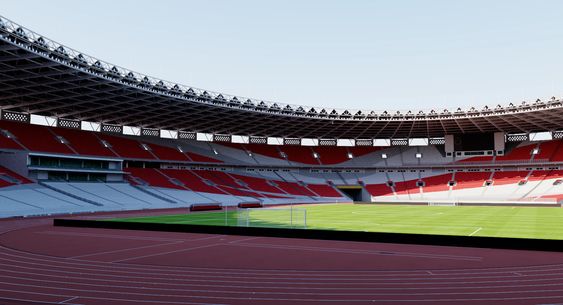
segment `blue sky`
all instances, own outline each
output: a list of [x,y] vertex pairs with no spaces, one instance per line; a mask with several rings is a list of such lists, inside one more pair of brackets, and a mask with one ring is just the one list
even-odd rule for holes
[[80,1],[52,0],[48,1],[0,0],[0,14],[54,40],[104,60],[153,76],[191,86],[272,101],[327,107],[371,109],[379,110],[448,108],[503,104],[563,95],[563,1],[329,1],[255,1],[247,0],[167,1],[115,0]]

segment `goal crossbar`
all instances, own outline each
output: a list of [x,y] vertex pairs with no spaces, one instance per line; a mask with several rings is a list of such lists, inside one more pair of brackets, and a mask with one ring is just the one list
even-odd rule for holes
[[271,227],[294,228],[300,228],[307,229],[307,210],[302,208],[295,208],[291,207],[289,208],[263,208],[259,209],[247,208],[241,208],[237,209],[237,226],[246,227]]

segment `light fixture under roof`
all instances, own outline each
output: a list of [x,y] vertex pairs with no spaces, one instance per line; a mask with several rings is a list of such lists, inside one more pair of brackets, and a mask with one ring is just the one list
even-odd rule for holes
[[110,148],[112,147],[110,143],[104,140],[100,140],[101,144],[106,148]]

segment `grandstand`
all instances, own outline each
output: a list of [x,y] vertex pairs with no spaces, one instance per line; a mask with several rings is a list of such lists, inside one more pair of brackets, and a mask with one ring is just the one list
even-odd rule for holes
[[[563,193],[558,186],[563,173],[560,169],[563,103],[558,99],[479,109],[397,113],[346,109],[325,109],[266,102],[188,87],[149,77],[102,61],[52,41],[2,17],[1,22],[1,77],[0,163],[2,167],[0,196],[8,203],[2,206],[2,217],[187,206],[201,201],[233,205],[251,200],[269,204],[365,201],[370,202],[435,202],[439,201],[517,203],[556,203]],[[486,140],[475,142],[475,135]],[[239,118],[252,122],[251,127]],[[191,120],[183,120],[187,112]],[[310,126],[297,129],[291,126]]]
[[[185,213],[211,209],[223,211],[219,223],[238,207],[259,208],[283,205],[311,205],[334,203],[373,203],[448,206],[462,205],[557,206],[563,204],[563,102],[556,97],[504,106],[448,110],[410,111],[406,112],[324,108],[270,102],[190,87],[150,77],[103,61],[53,41],[0,16],[0,218],[32,218],[34,225],[51,216],[105,217],[109,215],[149,215],[169,212]],[[131,233],[129,249],[153,248],[150,244],[134,244],[131,240],[164,241],[169,254],[184,250],[175,248],[184,241],[168,240],[166,236],[135,236]],[[129,261],[129,257],[109,258],[103,255],[130,251],[109,244],[100,254],[104,269],[108,263]],[[481,262],[468,256],[443,254],[440,258],[468,261],[471,266],[479,267]],[[392,252],[361,249],[353,253],[385,255]],[[471,237],[482,229],[470,227],[459,231]],[[194,237],[194,249],[213,247]],[[267,251],[288,250],[294,245],[270,246]],[[269,268],[282,270],[288,266],[264,265],[257,275]],[[103,236],[87,231],[74,234],[90,238]],[[244,244],[246,240],[228,237],[228,242]],[[93,254],[73,252],[72,259]],[[157,269],[158,262],[147,260],[147,264]],[[525,266],[527,259],[523,255],[518,263]],[[400,256],[413,255],[406,249]],[[225,270],[234,266],[221,263]],[[205,261],[207,252],[197,258]],[[440,264],[432,262],[433,268],[441,268]],[[184,259],[176,257],[170,264]],[[249,223],[249,212],[243,222]]]

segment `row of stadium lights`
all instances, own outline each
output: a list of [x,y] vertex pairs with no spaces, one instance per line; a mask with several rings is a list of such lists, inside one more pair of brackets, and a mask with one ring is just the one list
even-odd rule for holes
[[[383,120],[406,119],[436,119],[447,117],[494,115],[509,112],[516,112],[556,106],[561,106],[561,101],[553,96],[547,103],[537,99],[534,103],[530,104],[524,101],[519,107],[511,103],[506,108],[499,105],[493,109],[486,106],[479,110],[472,106],[468,111],[464,111],[459,108],[453,113],[446,109],[439,113],[432,109],[428,114],[421,110],[416,114],[409,110],[405,115],[398,111],[394,114],[384,111],[380,114],[369,110],[367,115],[360,110],[344,110],[339,113],[335,108],[330,113],[323,109],[319,112],[313,107],[294,105],[295,109],[290,105],[273,103],[269,104],[263,101],[258,102],[248,98],[244,103],[235,96],[228,100],[220,93],[210,93],[202,90],[191,88],[184,90],[177,84],[166,85],[165,81],[156,79],[115,66],[90,57],[47,39],[4,18],[0,17],[0,31],[5,32],[8,39],[37,53],[47,51],[50,58],[66,64],[73,62],[78,64],[72,66],[94,74],[115,80],[147,90],[204,103],[264,112],[272,112],[291,115],[336,119],[373,120],[379,119]],[[35,39],[30,39],[29,36],[39,36]],[[76,56],[70,56],[69,52],[76,53]],[[35,46],[30,49],[29,44]],[[203,92],[198,94],[195,90]],[[141,78],[134,76],[138,74]],[[310,108],[306,112],[305,108]]]
[[[376,146],[380,147],[399,146],[424,146],[442,144],[446,143],[444,138],[421,138],[399,139],[326,139],[301,138],[261,137],[264,142],[260,144],[275,145],[308,146],[314,147],[317,146],[339,146],[343,147],[366,146]],[[251,136],[232,135],[216,135],[208,133],[193,133],[196,137],[192,140],[207,142],[247,144],[253,144]],[[563,136],[563,132],[558,131],[554,132],[541,132],[525,134],[506,134],[506,142],[521,141],[545,141],[555,139],[561,139]],[[60,122],[69,120],[37,115],[29,115],[29,123],[39,125],[65,127],[60,125]],[[83,121],[71,121],[77,123],[78,128],[73,128],[89,131],[102,132],[102,123]],[[112,133],[120,133],[125,135],[142,136],[142,128],[129,126],[115,126],[121,128],[121,132],[109,132]],[[167,139],[179,139],[179,131],[167,130],[152,130],[156,132],[154,136]],[[2,116],[3,119],[13,120],[6,116],[7,112],[3,111]],[[223,140],[217,141],[217,136],[221,136]],[[357,145],[358,142],[363,142],[363,145]],[[371,141],[371,145],[364,145],[369,142]],[[349,154],[349,158],[353,158],[353,155]],[[313,155],[316,159],[320,156]],[[416,156],[416,158],[422,158],[422,156]],[[383,160],[387,157],[382,155]]]
[[[303,138],[261,137],[257,137],[237,135],[221,135],[206,133],[199,133],[195,132],[190,134],[194,136],[191,140],[222,143],[223,142],[243,144],[291,145],[292,146],[340,146],[344,147],[363,146],[426,146],[433,144],[431,141],[439,141],[442,145],[445,138],[381,139],[325,139]],[[95,122],[70,120],[39,115],[7,111],[1,111],[1,119],[6,120],[39,125],[75,129],[98,132],[102,132],[135,136],[147,136],[141,127],[110,125],[105,125],[105,127],[110,127],[104,130],[104,124]],[[150,136],[168,139],[185,139],[179,136],[182,131],[150,129],[151,133]],[[257,138],[261,143],[252,140]]]

